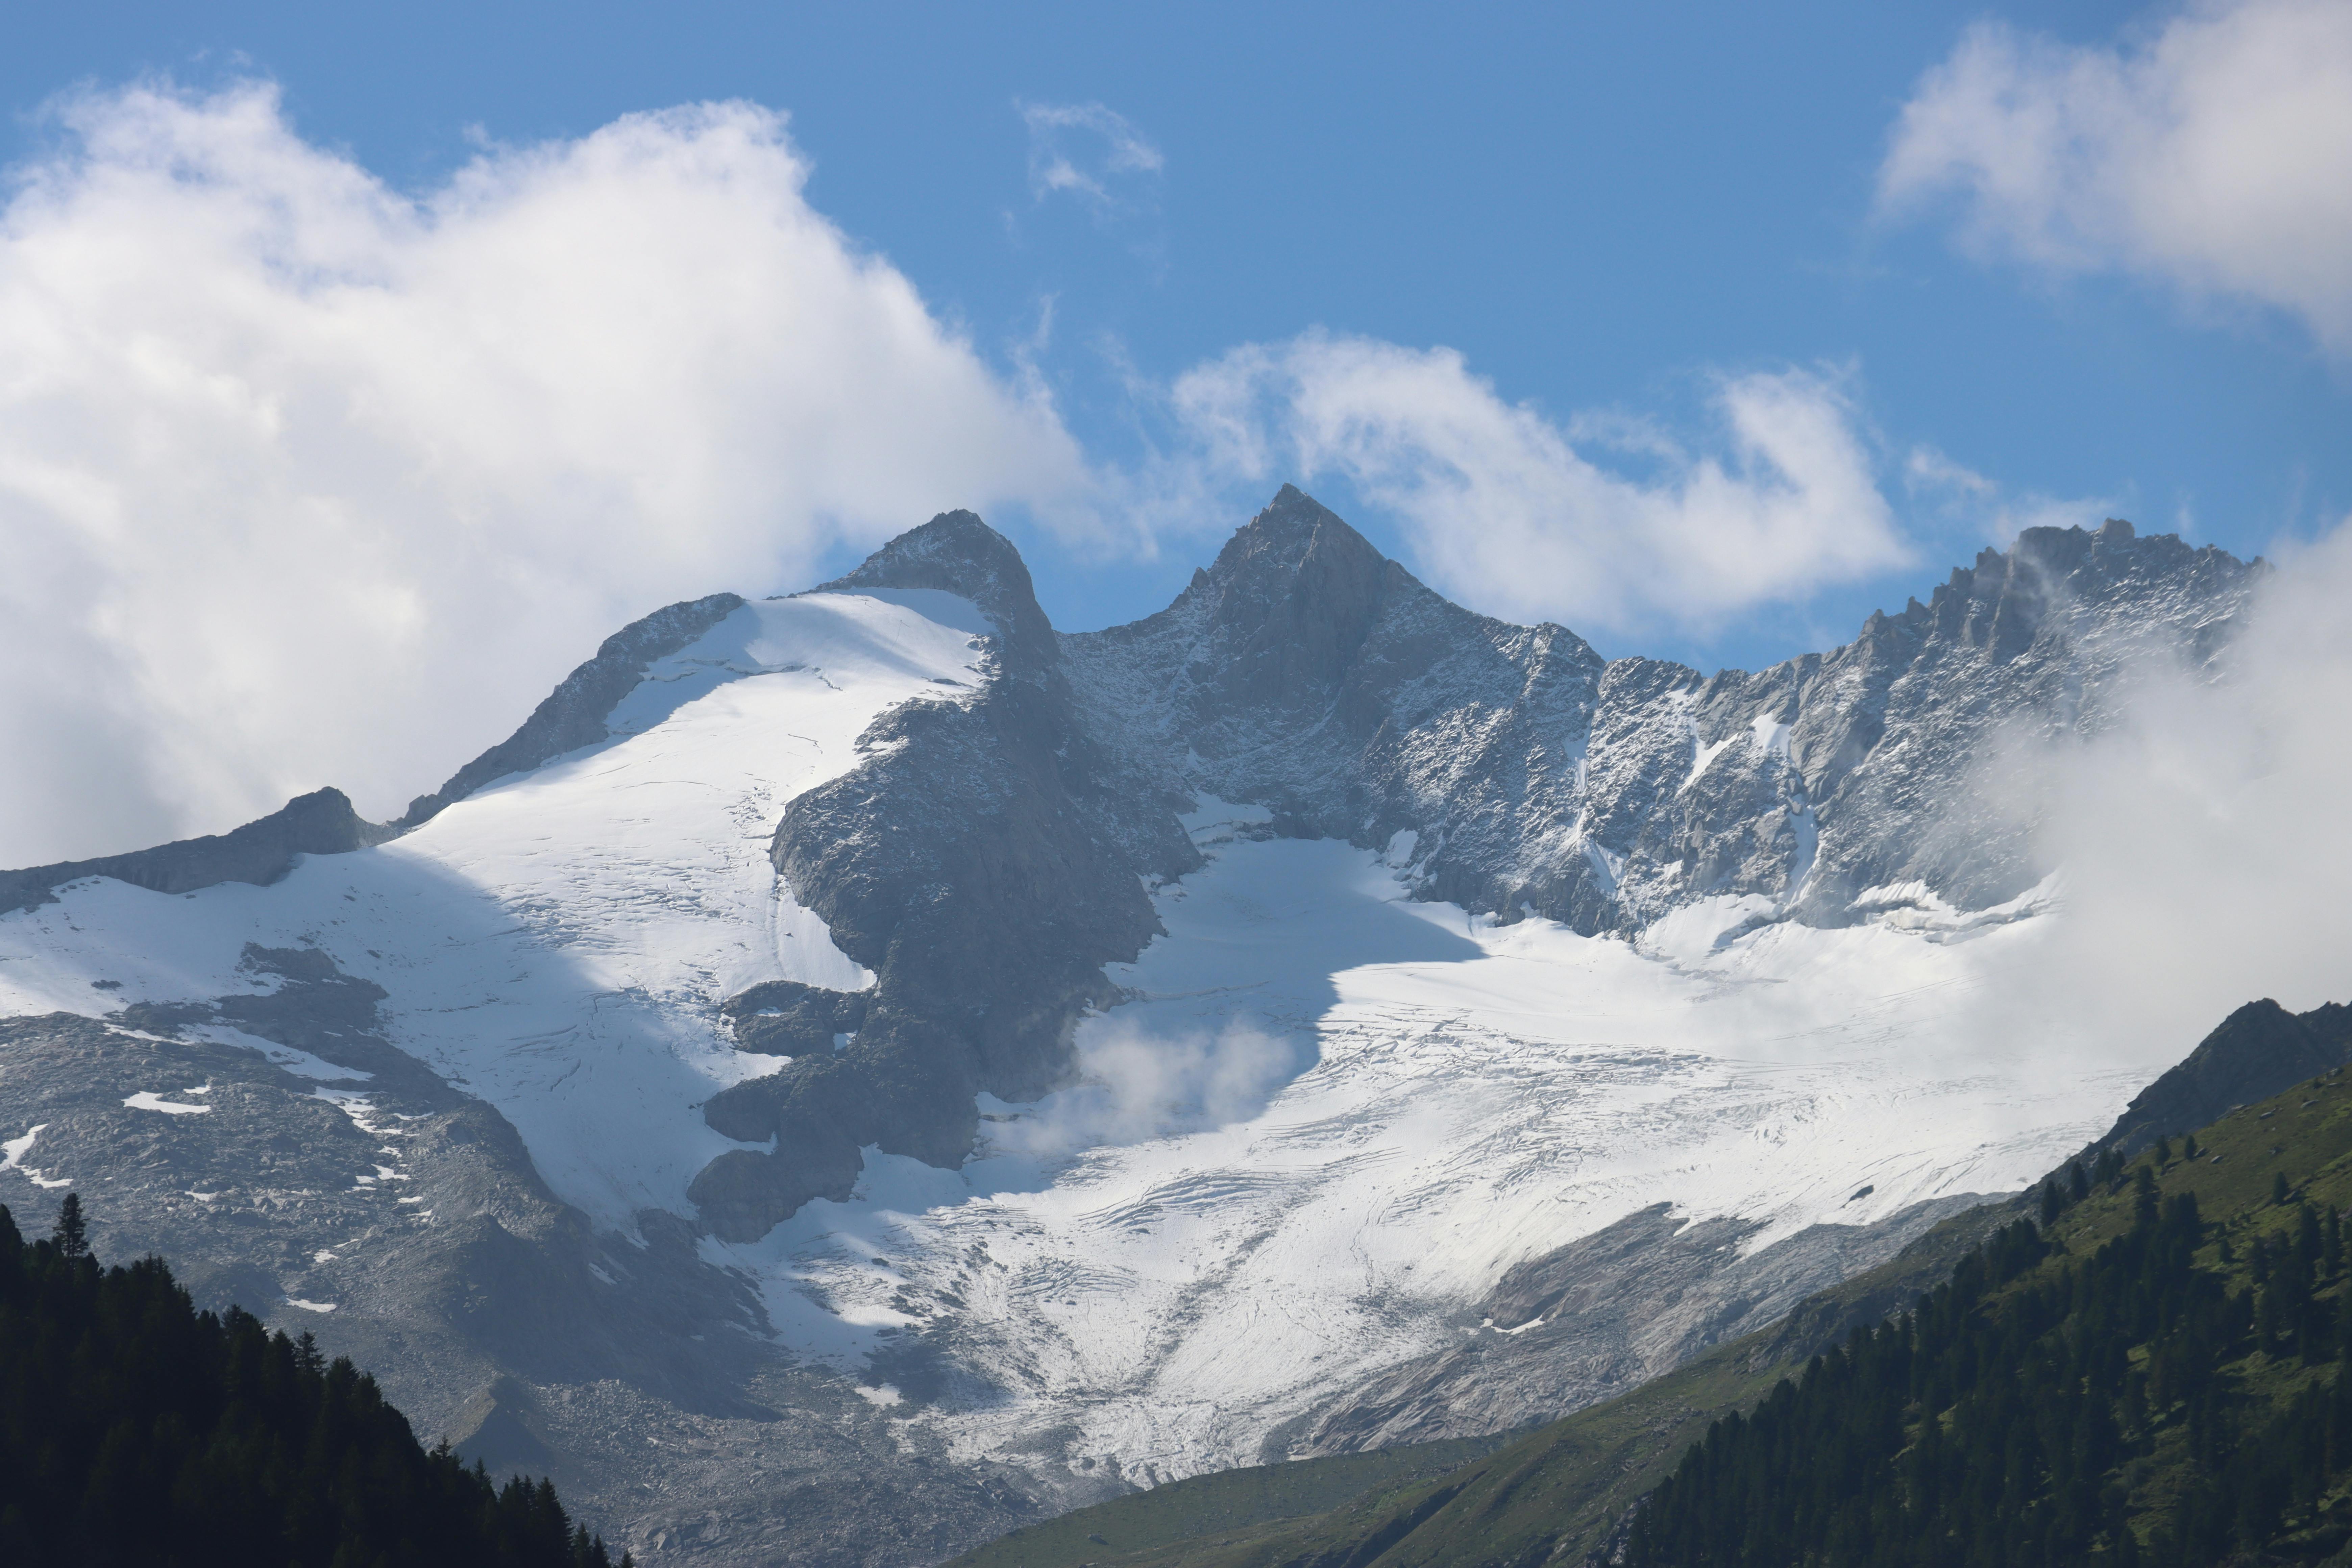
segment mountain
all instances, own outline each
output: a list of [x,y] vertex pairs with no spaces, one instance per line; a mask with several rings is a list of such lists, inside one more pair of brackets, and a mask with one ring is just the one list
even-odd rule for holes
[[1505,626],[1446,603],[1304,494],[1286,488],[1160,616],[1099,633],[1056,633],[1012,546],[970,513],[946,513],[806,594],[674,605],[614,636],[506,741],[381,829],[327,791],[235,835],[0,879],[0,1194],[22,1211],[69,1181],[93,1198],[110,1255],[162,1251],[205,1305],[236,1304],[380,1369],[398,1403],[494,1466],[550,1470],[592,1524],[648,1562],[934,1561],[1022,1521],[1160,1480],[1269,1458],[1486,1436],[1612,1397],[1887,1259],[1979,1192],[2015,1190],[2104,1128],[2184,1043],[1988,1028],[1978,1010],[2056,917],[2001,758],[2018,738],[2095,731],[2154,668],[2218,670],[2260,567],[2128,529],[2031,531],[1845,647],[1753,674],[1599,657],[1567,629]]

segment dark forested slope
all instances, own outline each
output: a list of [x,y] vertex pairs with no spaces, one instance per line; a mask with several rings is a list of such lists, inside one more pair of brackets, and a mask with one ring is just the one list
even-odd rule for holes
[[569,1521],[551,1484],[511,1480],[502,1489],[443,1449],[423,1449],[404,1417],[347,1359],[326,1363],[309,1342],[269,1333],[249,1313],[200,1314],[158,1258],[105,1269],[87,1253],[77,1202],[70,1194],[56,1237],[26,1245],[5,1207],[0,1207],[0,1563],[185,1568],[387,1568],[428,1563],[448,1568],[609,1568],[604,1545]]
[[1958,1565],[2095,1562],[2202,1565],[2230,1561],[2322,1562],[2352,1541],[2352,1337],[2346,1323],[2343,1208],[2352,1195],[2352,1099],[2339,1068],[2265,1106],[2234,1111],[2178,1149],[2163,1139],[2127,1167],[2117,1155],[2044,1186],[2041,1219],[2015,1221],[1908,1313],[1853,1334],[1753,1410],[1719,1420],[1643,1507],[1627,1544],[1628,1568],[1822,1563]]

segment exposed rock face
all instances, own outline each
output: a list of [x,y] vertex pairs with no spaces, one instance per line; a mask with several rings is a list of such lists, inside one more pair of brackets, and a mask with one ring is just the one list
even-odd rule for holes
[[1871,1226],[1817,1225],[1743,1258],[1739,1249],[1763,1227],[1753,1222],[1721,1217],[1692,1223],[1656,1205],[1509,1271],[1465,1322],[1481,1325],[1457,1347],[1402,1363],[1324,1409],[1299,1429],[1269,1439],[1265,1459],[1346,1452],[1514,1429],[1548,1421],[1627,1391],[1724,1342],[1778,1321],[1802,1299],[1885,1262],[1938,1221],[1980,1205],[1977,1195],[1957,1195],[1920,1205]]
[[[722,1237],[753,1240],[814,1196],[846,1197],[868,1143],[947,1167],[961,1163],[978,1129],[977,1093],[1033,1100],[1067,1077],[1071,1032],[1081,1011],[1115,1000],[1101,965],[1132,959],[1160,929],[1137,878],[1136,850],[1165,875],[1198,862],[1168,807],[1106,784],[1098,750],[1076,727],[1055,640],[1013,547],[968,512],[951,512],[904,536],[825,590],[942,590],[973,601],[999,628],[993,679],[974,700],[909,703],[882,717],[859,742],[873,760],[790,803],[773,837],[773,864],[796,900],[825,919],[839,947],[878,977],[873,992],[856,1003],[798,997],[792,1013],[858,1017],[852,1044],[800,1056],[784,1070],[715,1095],[704,1112],[712,1128],[743,1142],[775,1141],[772,1152],[729,1152],[704,1169],[689,1190],[705,1220]],[[762,1038],[763,1026],[738,1018],[739,1039]],[[745,996],[735,1006],[754,1018],[769,1002]]]
[[0,913],[52,902],[51,889],[88,877],[109,877],[158,892],[184,893],[233,880],[266,886],[286,876],[299,855],[341,853],[383,841],[393,831],[362,820],[341,791],[328,787],[294,799],[278,811],[225,834],[176,842],[126,854],[0,873]]
[[739,595],[724,593],[668,605],[631,624],[602,643],[595,656],[576,668],[510,736],[466,764],[436,794],[415,798],[396,826],[401,829],[412,828],[497,778],[534,768],[556,756],[608,739],[607,721],[615,705],[635,688],[653,663],[687,647],[745,603]]
[[[61,1014],[0,1020],[0,1127],[35,1130],[9,1145],[9,1169],[40,1184],[6,1194],[21,1227],[43,1231],[68,1187],[83,1195],[97,1254],[109,1264],[160,1253],[203,1308],[237,1306],[371,1369],[428,1439],[442,1434],[496,1469],[553,1475],[575,1508],[616,1542],[670,1562],[888,1564],[937,1560],[1013,1525],[1101,1494],[1077,1486],[1064,1498],[1005,1464],[959,1465],[900,1431],[835,1373],[787,1366],[766,1342],[761,1306],[738,1278],[702,1264],[688,1222],[649,1211],[634,1237],[600,1233],[546,1190],[515,1130],[494,1108],[451,1089],[383,1037],[375,986],[338,973],[317,952],[250,949],[253,993],[96,1018]],[[203,1036],[220,1023],[285,1049],[271,1056]]]
[[[1558,626],[1519,627],[1471,614],[1427,589],[1328,510],[1287,486],[1272,506],[1240,531],[1167,611],[1129,626],[1064,637],[1064,661],[1087,727],[1168,797],[1201,793],[1271,808],[1277,832],[1383,846],[1401,829],[1423,833],[1423,892],[1483,909],[1507,908],[1527,846],[1570,842],[1579,828],[1574,796],[1601,705],[1605,665],[1583,640]],[[1688,750],[1679,729],[1663,738],[1667,750]]]
[[1516,627],[1461,610],[1426,588],[1311,499],[1287,487],[1164,612],[1129,626],[1063,638],[1064,662],[1088,729],[1166,795],[1198,791],[1272,808],[1278,830],[1380,847],[1411,830],[1423,894],[1509,917],[1533,911],[1589,932],[1634,930],[1695,898],[1742,894],[1759,900],[1755,918],[1850,922],[1859,895],[1885,889],[1874,909],[1932,897],[1971,910],[2014,899],[2049,870],[2029,860],[2030,813],[1979,792],[1971,770],[1997,742],[2094,731],[2110,720],[2122,683],[2152,658],[2203,668],[2219,653],[2258,568],[2167,535],[2137,540],[2129,526],[2027,530],[2009,554],[1990,551],[1899,616],[1873,615],[1856,642],[1752,674],[1635,658],[1605,661],[1563,627]]

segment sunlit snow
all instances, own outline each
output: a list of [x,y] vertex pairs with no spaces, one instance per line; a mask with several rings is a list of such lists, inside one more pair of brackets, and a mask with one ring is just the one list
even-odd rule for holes
[[[1076,1432],[1074,1457],[1118,1457],[1128,1474],[1171,1476],[1254,1458],[1265,1430],[1370,1371],[1445,1343],[1503,1269],[1652,1204],[1767,1222],[1766,1242],[1817,1222],[1868,1223],[1927,1197],[2015,1188],[2102,1128],[2181,1043],[2088,1041],[2054,1030],[1982,1028],[1976,1009],[2050,921],[2047,886],[1996,911],[1958,914],[1924,889],[1878,889],[1866,923],[1831,931],[1776,921],[1769,899],[1706,900],[1630,941],[1584,937],[1540,919],[1505,923],[1408,897],[1417,836],[1402,832],[1380,851],[1267,837],[1270,811],[1206,800],[1182,820],[1211,863],[1150,892],[1169,933],[1110,978],[1134,999],[1081,1026],[1083,1082],[1030,1106],[982,1100],[982,1148],[961,1171],[867,1151],[865,1178],[849,1202],[814,1201],[757,1244],[701,1243],[702,1257],[750,1279],[787,1350],[835,1363],[964,1456],[1013,1453],[1047,1426]],[[748,605],[654,672],[614,711],[615,739],[497,783],[381,848],[306,860],[276,887],[226,884],[179,898],[93,879],[0,921],[0,1013],[85,1012],[278,984],[238,967],[245,946],[315,947],[383,990],[391,1039],[512,1121],[551,1187],[604,1227],[629,1232],[644,1209],[691,1214],[686,1184],[731,1142],[705,1125],[699,1107],[716,1090],[782,1064],[734,1051],[717,1005],[758,981],[872,984],[770,868],[769,843],[786,803],[858,763],[857,736],[898,702],[963,700],[985,681],[979,611],[947,595],[824,594]],[[909,1333],[953,1322],[950,1396],[923,1405],[878,1375]],[[219,1026],[205,1032],[326,1083],[364,1076]],[[401,1135],[362,1093],[319,1088],[364,1131]],[[394,1163],[352,1175],[373,1191],[404,1179]],[[1758,721],[1752,744],[1785,748],[1787,726]],[[17,1172],[39,1128],[1,1146]],[[203,1111],[142,1090],[140,1109]],[[1695,751],[1696,777],[1727,742]],[[94,1002],[93,975],[122,983]]]
[[[101,878],[58,889],[60,901],[0,918],[0,1013],[79,1012],[256,990],[237,963],[246,945],[321,948],[343,972],[381,984],[394,1041],[510,1118],[551,1187],[604,1225],[627,1228],[646,1206],[688,1212],[685,1186],[708,1161],[736,1144],[704,1126],[698,1107],[715,1090],[782,1064],[735,1051],[714,1013],[717,1002],[759,981],[786,978],[838,988],[872,984],[772,872],[768,845],[785,802],[858,763],[857,738],[877,714],[911,699],[955,701],[981,680],[978,611],[948,595],[820,595],[747,604],[680,654],[661,661],[612,715],[618,738],[493,784],[414,832],[371,851],[305,858],[285,880],[268,889],[233,882],[172,898]],[[328,1080],[362,1076],[256,1042],[289,1069]],[[90,976],[122,983],[93,1004]]]

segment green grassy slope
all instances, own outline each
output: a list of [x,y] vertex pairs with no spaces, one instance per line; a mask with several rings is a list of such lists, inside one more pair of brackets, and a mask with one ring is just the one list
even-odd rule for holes
[[[1489,1454],[1437,1476],[1359,1468],[1365,1455],[1224,1472],[1185,1481],[1182,1502],[1154,1503],[1158,1491],[1113,1500],[997,1541],[958,1560],[952,1568],[1530,1568],[1542,1562],[1575,1563],[1618,1534],[1633,1502],[1663,1479],[1718,1415],[1752,1407],[1775,1385],[1860,1323],[1875,1322],[1943,1279],[1990,1231],[2026,1212],[2019,1204],[1999,1203],[1947,1220],[1886,1265],[1808,1300],[1780,1324],[1725,1345],[1631,1394],[1524,1435]],[[2242,1266],[2252,1239],[2294,1223],[2294,1209],[2270,1203],[2278,1174],[2315,1204],[2352,1205],[2352,1078],[2325,1078],[2230,1114],[2196,1134],[2203,1153],[2193,1164],[2176,1158],[2162,1170],[2163,1193],[2195,1192],[2216,1237],[2202,1258],[2214,1262],[2225,1239]],[[2098,1192],[2061,1216],[2053,1233],[2072,1255],[2082,1255],[2130,1226],[2134,1201],[2127,1183],[2119,1193]],[[2231,1370],[2254,1397],[2285,1396],[2313,1374],[2258,1357]],[[2137,1471],[2135,1505],[2161,1508],[2180,1481],[2159,1461]],[[1313,1512],[1312,1498],[1335,1494],[1347,1499]]]
[[1369,1494],[1392,1494],[1474,1461],[1508,1440],[1501,1436],[1400,1447],[1311,1461],[1215,1472],[1165,1485],[1014,1531],[956,1560],[973,1568],[1017,1568],[1021,1564],[1122,1562],[1173,1545],[1203,1541],[1213,1547],[1258,1534],[1264,1527],[1319,1514]]

